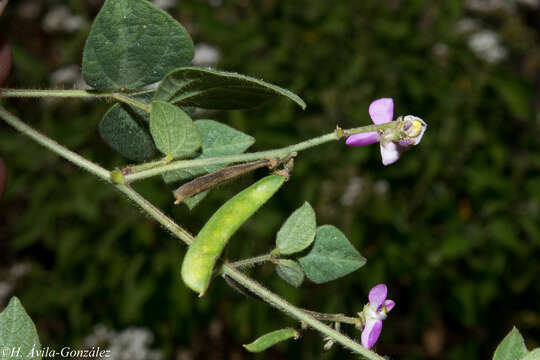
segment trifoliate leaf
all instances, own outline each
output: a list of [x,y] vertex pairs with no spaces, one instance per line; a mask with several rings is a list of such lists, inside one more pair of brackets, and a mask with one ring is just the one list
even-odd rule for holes
[[[195,124],[201,134],[202,142],[202,154],[197,158],[201,159],[204,158],[239,154],[245,151],[255,142],[254,138],[239,131],[231,127],[213,120],[196,120]],[[186,180],[211,172],[217,171],[227,166],[227,164],[222,164],[218,165],[212,165],[196,168],[191,168],[172,171],[165,173],[163,177],[166,183],[171,183],[181,180]]]

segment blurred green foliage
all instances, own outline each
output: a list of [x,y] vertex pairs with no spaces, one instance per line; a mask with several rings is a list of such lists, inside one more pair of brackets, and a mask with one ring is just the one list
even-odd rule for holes
[[[218,1],[186,0],[168,11],[188,29],[196,44],[202,42],[215,46],[223,53],[218,68],[248,74],[293,90],[308,102],[304,113],[286,101],[273,102],[255,110],[215,113],[215,118],[257,138],[252,151],[280,147],[330,131],[338,125],[344,128],[368,124],[367,105],[377,97],[394,97],[397,113],[421,116],[429,125],[421,145],[406,153],[394,166],[382,167],[377,146],[350,149],[336,142],[299,154],[293,176],[280,193],[236,234],[226,256],[232,260],[262,253],[272,248],[276,231],[291,212],[307,200],[314,206],[319,224],[332,224],[340,228],[368,260],[367,265],[346,278],[324,285],[305,285],[298,290],[280,280],[269,265],[251,272],[265,284],[294,303],[312,310],[353,314],[361,310],[371,286],[384,281],[397,305],[386,322],[377,350],[398,359],[487,359],[513,324],[520,328],[530,349],[540,344],[540,262],[540,200],[539,89],[540,71],[539,10],[519,6],[513,14],[501,10],[474,13],[460,1],[393,1],[254,0]],[[257,358],[239,347],[266,332],[294,323],[260,302],[243,298],[218,280],[200,301],[181,282],[179,273],[184,247],[106,185],[46,151],[2,124],[0,128],[0,153],[8,167],[8,189],[0,203],[0,275],[19,262],[31,265],[31,272],[18,282],[14,291],[36,323],[43,344],[78,346],[98,322],[117,329],[142,325],[154,331],[158,345],[170,359],[188,349],[194,359],[267,358],[342,359],[351,355],[336,347],[322,354],[322,339],[312,333]],[[47,88],[51,71],[79,62],[90,23],[102,2],[28,0],[10,3],[0,25],[14,47],[14,69],[7,86]],[[69,100],[58,101],[10,100],[6,106],[27,122],[76,151],[110,168],[123,166],[124,161],[100,139],[96,128],[108,104]],[[136,184],[136,189],[195,234],[218,205],[265,172],[261,172],[212,193],[193,211],[173,206],[170,191],[159,178]],[[456,27],[463,18],[474,18],[481,26],[497,31],[508,51],[507,59],[491,65],[474,55],[467,45],[467,34],[457,33]],[[75,33],[43,31],[42,20],[55,5],[66,5],[88,22]]]

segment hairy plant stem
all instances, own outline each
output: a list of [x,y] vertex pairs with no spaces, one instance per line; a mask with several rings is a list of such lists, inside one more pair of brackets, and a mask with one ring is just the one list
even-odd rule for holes
[[67,90],[61,89],[47,89],[43,90],[33,89],[0,89],[0,98],[9,98],[13,97],[18,98],[33,98],[50,97],[73,98],[89,98],[112,97],[113,93],[107,92],[100,92],[89,90],[83,90],[71,89]]
[[102,179],[108,181],[110,180],[110,172],[98,165],[90,161],[76,153],[68,149],[29,126],[0,106],[0,117],[10,125],[25,135],[29,137],[38,143],[78,166],[97,176]]
[[[66,148],[27,125],[0,106],[0,118],[19,131],[53,152],[113,185],[125,195],[143,209],[146,213],[189,246],[194,240],[193,236],[178,225],[128,185],[120,183],[116,184],[112,182],[111,172],[97,165]],[[381,356],[363,347],[355,341],[318,320],[306,311],[296,307],[264,287],[260,284],[229,264],[225,264],[221,267],[223,273],[256,295],[263,299],[272,306],[320,332],[340,344],[354,352],[370,360],[385,360]]]
[[49,97],[72,98],[111,98],[127,104],[141,109],[147,112],[150,112],[151,106],[138,101],[129,96],[129,94],[117,92],[103,92],[88,90],[79,90],[75,89],[67,90],[52,90],[16,89],[0,89],[0,98],[34,98]]
[[332,141],[337,141],[342,137],[360,133],[377,131],[390,128],[396,125],[394,121],[386,124],[371,125],[344,130],[339,129],[330,133],[314,138],[292,145],[278,149],[249,153],[216,157],[203,158],[188,160],[173,161],[165,165],[159,165],[155,167],[137,172],[133,172],[125,176],[125,179],[128,183],[159,175],[169,171],[191,168],[203,167],[209,165],[238,163],[270,158],[278,158],[282,160],[291,156],[292,153],[301,151]]
[[177,224],[141,195],[128,185],[124,184],[119,184],[114,186],[146,212],[150,216],[159,223],[167,230],[169,231],[189,247],[195,238],[189,232]]
[[129,169],[129,173],[134,173],[159,166],[165,165],[171,162],[172,160],[173,159],[171,155],[168,155],[163,158],[159,160],[144,163],[136,165],[129,166],[125,169]]
[[253,257],[230,263],[228,265],[234,268],[240,269],[243,268],[252,267],[261,264],[265,262],[272,261],[275,257],[270,254],[264,254],[266,255],[262,255],[255,257]]
[[349,324],[354,325],[358,328],[364,325],[359,317],[349,317],[342,314],[335,314],[323,313],[302,309],[305,312],[309,314],[315,318],[322,321],[336,322]]

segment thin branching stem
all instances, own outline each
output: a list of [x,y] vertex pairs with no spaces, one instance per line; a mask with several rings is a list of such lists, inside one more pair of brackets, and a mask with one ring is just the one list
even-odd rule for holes
[[69,98],[111,98],[143,110],[150,113],[151,106],[136,100],[128,94],[119,92],[104,92],[88,90],[68,89],[69,90],[57,89],[48,89],[44,90],[28,89],[0,89],[0,98],[39,98],[46,97]]
[[230,263],[229,264],[231,267],[239,269],[253,267],[257,265],[259,265],[269,261],[271,261],[275,258],[270,254],[266,254],[258,256],[249,258],[237,261]]
[[173,161],[165,165],[159,165],[150,169],[146,169],[126,175],[125,179],[128,183],[159,175],[169,171],[202,167],[210,165],[240,163],[263,159],[274,158],[284,159],[289,157],[294,153],[309,149],[331,141],[337,141],[343,136],[347,136],[360,133],[377,131],[395,126],[395,122],[376,125],[372,125],[349,129],[336,131],[292,145],[278,149],[249,153],[224,156]]
[[[53,152],[113,185],[141,208],[151,217],[189,246],[194,240],[193,236],[149,202],[127,184],[114,184],[111,179],[111,172],[86,159],[66,148],[22,122],[22,121],[0,106],[0,117],[10,125],[22,133]],[[329,338],[369,360],[385,360],[381,356],[363,347],[355,341],[325,324],[304,310],[296,307],[277,295],[229,264],[224,264],[222,268],[223,274],[229,277],[274,307],[327,336]]]
[[0,106],[0,116],[3,120],[14,128],[43,146],[78,166],[82,168],[104,180],[109,181],[110,179],[110,172],[97,164],[90,161],[76,153],[68,149],[36,130],[26,124]]

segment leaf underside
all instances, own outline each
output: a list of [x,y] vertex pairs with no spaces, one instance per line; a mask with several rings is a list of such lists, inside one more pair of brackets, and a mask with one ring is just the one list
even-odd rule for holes
[[209,109],[242,109],[255,107],[268,100],[281,96],[288,98],[304,109],[307,105],[300,97],[288,90],[252,77],[235,73],[203,68],[187,67],[174,70],[163,79],[155,95],[155,100],[161,100],[185,106],[194,106]]

